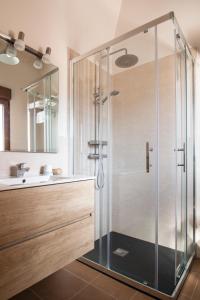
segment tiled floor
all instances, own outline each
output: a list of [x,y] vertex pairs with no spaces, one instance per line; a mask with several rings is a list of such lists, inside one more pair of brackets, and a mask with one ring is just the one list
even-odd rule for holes
[[[43,280],[21,293],[12,298],[12,300],[78,300],[146,300],[155,299],[142,293],[111,278],[77,261],[76,261]],[[200,259],[194,261],[191,271],[184,285],[178,300],[200,300]]]

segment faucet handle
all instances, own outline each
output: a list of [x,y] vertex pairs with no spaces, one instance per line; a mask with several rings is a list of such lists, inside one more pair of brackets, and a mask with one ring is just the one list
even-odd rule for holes
[[26,163],[27,162],[23,162],[18,164],[17,165],[18,169],[21,170],[24,166]]

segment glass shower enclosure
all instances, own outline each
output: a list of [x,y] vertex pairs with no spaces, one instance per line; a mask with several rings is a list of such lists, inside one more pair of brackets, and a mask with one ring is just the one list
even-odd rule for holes
[[175,299],[186,276],[195,252],[194,241],[194,127],[194,87],[194,64],[191,52],[172,12],[123,35],[83,55],[73,59],[71,63],[71,122],[71,172],[75,175],[79,174],[95,176],[95,248],[80,259],[82,261],[118,279],[161,299]]

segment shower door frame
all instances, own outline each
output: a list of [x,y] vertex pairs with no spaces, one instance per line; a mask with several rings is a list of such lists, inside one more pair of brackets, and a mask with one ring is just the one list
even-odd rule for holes
[[[170,12],[162,16],[137,28],[126,33],[90,51],[83,55],[78,56],[71,60],[70,65],[70,82],[71,80],[70,89],[70,113],[69,117],[70,121],[70,128],[69,141],[70,147],[69,162],[69,166],[70,174],[74,176],[74,144],[73,123],[74,125],[73,97],[74,83],[73,85],[74,75],[73,71],[74,64],[86,58],[111,47],[112,46],[126,39],[127,39],[156,26],[166,21],[171,20],[174,24],[176,30],[183,42],[187,50],[187,52],[190,56],[194,66],[194,59],[188,45],[182,32],[174,15],[174,12]],[[166,300],[173,299],[177,299],[178,295],[183,284],[189,272],[195,253],[193,253],[189,259],[187,263],[180,279],[174,290],[172,295],[168,295],[155,289],[145,285],[107,268],[86,258],[82,257],[78,260],[108,275],[133,287],[160,299]],[[194,225],[195,223],[195,167],[193,164],[194,174],[194,193],[193,197],[194,211]],[[194,97],[195,97],[193,92],[193,113],[194,111]],[[193,162],[195,162],[195,152],[194,150],[193,158]],[[158,234],[158,226],[155,233],[157,237]],[[194,240],[195,238],[195,225],[193,229],[194,231]],[[193,132],[195,129],[193,127]],[[192,241],[195,243],[195,240]],[[193,90],[194,92],[194,85]]]

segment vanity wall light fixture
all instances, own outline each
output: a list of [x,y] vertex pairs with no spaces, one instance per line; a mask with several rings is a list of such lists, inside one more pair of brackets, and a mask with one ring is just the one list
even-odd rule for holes
[[25,44],[24,39],[25,35],[24,32],[20,31],[18,35],[18,39],[15,40],[14,45],[15,49],[19,51],[24,51],[25,49]]

